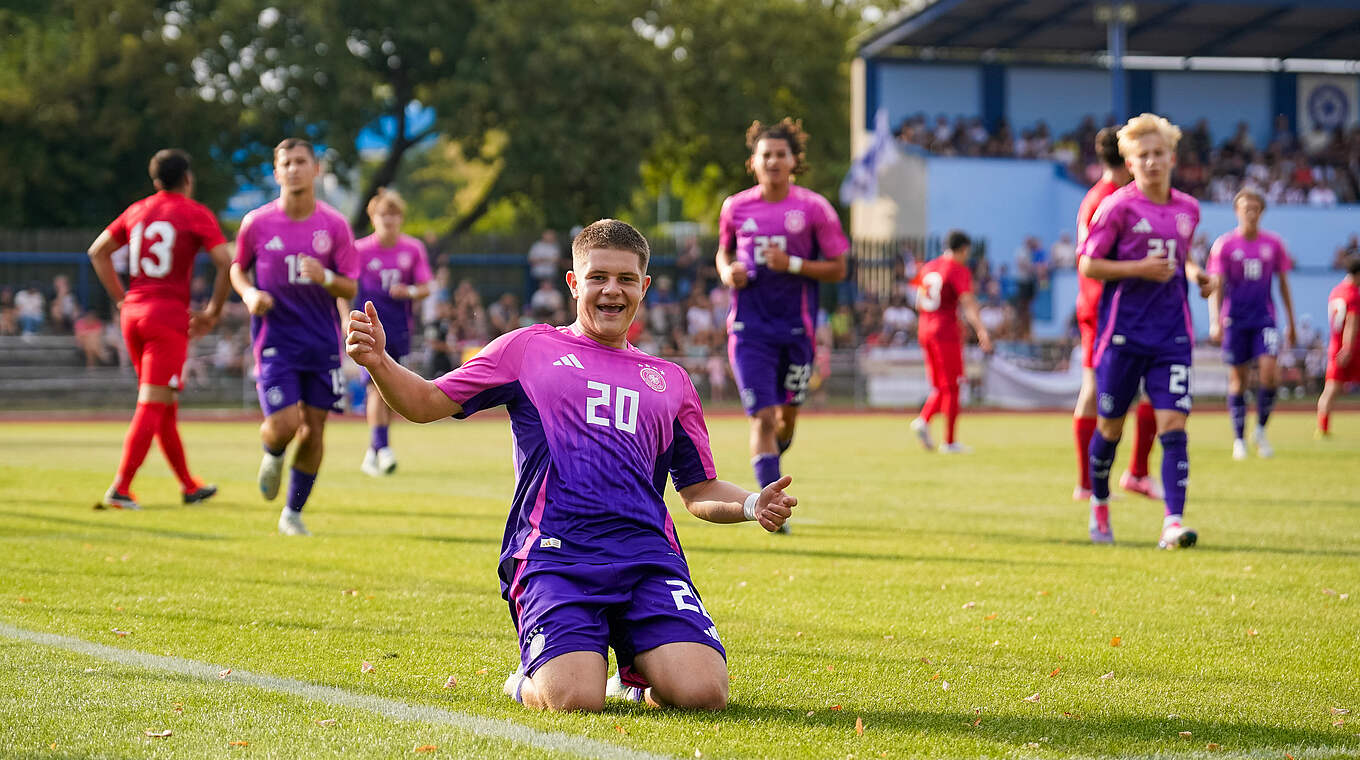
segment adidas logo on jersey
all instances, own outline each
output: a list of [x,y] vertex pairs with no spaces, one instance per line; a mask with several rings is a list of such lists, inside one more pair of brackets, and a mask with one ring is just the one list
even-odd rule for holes
[[749,218],[741,225],[740,231],[750,233],[756,232],[758,230],[758,226],[754,218]]
[[574,354],[575,353],[570,353],[553,362],[553,366],[569,366],[581,369],[585,369]]
[[274,236],[265,246],[266,250],[275,251],[283,250],[285,247],[280,237]]
[[1153,230],[1152,226],[1146,218],[1142,218],[1132,227],[1132,232],[1137,233],[1151,234]]

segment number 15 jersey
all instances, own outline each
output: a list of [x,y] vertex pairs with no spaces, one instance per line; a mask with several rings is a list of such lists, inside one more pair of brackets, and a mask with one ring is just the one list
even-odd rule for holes
[[1198,201],[1189,195],[1172,188],[1167,204],[1158,204],[1148,199],[1132,182],[1109,195],[1097,210],[1078,255],[1122,261],[1138,261],[1150,256],[1167,258],[1174,264],[1174,276],[1164,284],[1138,277],[1107,281],[1101,296],[1096,354],[1108,345],[1125,346],[1144,353],[1158,354],[1169,351],[1189,351],[1194,340],[1184,267],[1200,216]]
[[717,477],[699,399],[687,373],[677,365],[629,347],[618,349],[605,346],[569,328],[539,324],[501,335],[466,364],[433,381],[449,398],[463,407],[459,418],[503,404],[509,411],[514,439],[515,490],[502,544],[500,567],[503,593],[515,560],[528,558],[603,564],[684,555],[662,496],[668,472],[677,490]]

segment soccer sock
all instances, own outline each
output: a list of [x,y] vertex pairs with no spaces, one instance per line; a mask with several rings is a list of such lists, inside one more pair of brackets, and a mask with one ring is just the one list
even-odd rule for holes
[[1229,394],[1227,398],[1227,403],[1234,433],[1235,440],[1239,440],[1244,438],[1244,431],[1247,412],[1247,406],[1244,394],[1239,393],[1237,394]]
[[1319,412],[1317,416],[1318,428],[1322,433],[1329,433],[1330,413]]
[[1150,402],[1145,399],[1138,404],[1136,411],[1136,423],[1133,456],[1129,465],[1130,474],[1135,477],[1147,477],[1149,473],[1149,458],[1156,433],[1156,424],[1155,411]]
[[1159,436],[1163,449],[1162,471],[1163,489],[1165,496],[1165,512],[1167,516],[1183,514],[1189,477],[1189,466],[1187,446],[1188,438],[1185,430],[1164,432]]
[[1091,441],[1096,429],[1096,417],[1076,417],[1073,421],[1074,434],[1077,450],[1080,487],[1085,490],[1091,490],[1091,481],[1089,453]]
[[306,473],[293,466],[291,470],[290,487],[287,502],[287,509],[296,512],[300,512],[306,504],[316,478],[316,473]]
[[262,449],[271,456],[276,457],[282,456],[286,450],[286,445],[283,447],[276,451],[271,449],[267,444],[262,444]]
[[375,452],[383,448],[388,447],[389,443],[388,437],[389,427],[385,425],[371,427],[371,449]]
[[162,417],[157,437],[161,449],[176,475],[185,493],[191,493],[201,486],[191,475],[188,468],[184,450],[177,426],[177,417],[178,403],[168,406]]
[[1264,429],[1271,414],[1276,396],[1276,390],[1272,388],[1262,388],[1258,394],[1258,425]]
[[753,458],[752,462],[756,479],[762,489],[766,486],[780,479],[781,475],[780,468],[780,456],[776,454],[761,454]]
[[114,484],[114,490],[120,493],[127,493],[131,482],[144,460],[167,409],[167,404],[151,402],[139,402],[130,424],[124,443],[122,455]]
[[946,418],[945,435],[945,444],[953,444],[955,440],[955,430],[960,408],[958,388],[956,384],[946,392],[944,399],[944,410]]
[[1119,440],[1110,441],[1097,431],[1092,435],[1089,451],[1089,463],[1092,493],[1095,498],[1102,501],[1108,500],[1110,495],[1109,482],[1110,470],[1114,460],[1117,447]]
[[787,439],[776,439],[778,450],[781,455],[787,451],[791,446],[793,440],[793,436],[791,433]]
[[940,411],[942,398],[942,394],[939,388],[933,388],[919,414],[919,418],[929,423],[935,415]]

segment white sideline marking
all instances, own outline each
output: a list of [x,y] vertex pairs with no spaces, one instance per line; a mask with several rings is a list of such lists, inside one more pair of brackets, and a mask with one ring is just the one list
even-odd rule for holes
[[[364,710],[398,720],[448,725],[468,731],[481,737],[502,739],[546,750],[601,760],[671,760],[663,756],[626,748],[587,738],[539,730],[507,720],[488,718],[426,705],[410,704],[394,700],[296,680],[232,669],[227,680],[275,693],[289,694],[336,706]],[[221,683],[218,675],[225,667],[182,658],[156,655],[104,645],[61,635],[31,631],[0,622],[0,636],[40,645],[62,649],[124,665],[180,674],[210,683]]]

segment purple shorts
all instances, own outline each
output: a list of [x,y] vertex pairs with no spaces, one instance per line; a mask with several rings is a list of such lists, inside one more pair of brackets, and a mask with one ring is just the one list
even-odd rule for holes
[[278,361],[262,362],[257,370],[257,393],[261,408],[266,417],[282,409],[292,406],[300,401],[312,407],[340,412],[339,403],[343,397],[343,376],[339,367],[321,371],[297,369]]
[[729,358],[745,412],[750,415],[766,407],[781,405],[801,405],[805,399],[812,372],[815,348],[811,336],[794,336],[778,339],[752,335],[739,331],[729,335],[728,350]]
[[530,676],[544,663],[568,652],[593,651],[607,658],[607,648],[613,647],[621,671],[631,671],[635,655],[665,644],[680,642],[704,643],[726,656],[714,625],[689,578],[688,570],[682,560],[602,564],[567,563],[533,559],[517,561],[508,593],[510,610],[520,642],[521,662]]
[[1099,356],[1095,369],[1098,398],[1098,415],[1104,418],[1122,418],[1137,395],[1141,384],[1154,409],[1177,411],[1189,415],[1192,403],[1191,374],[1191,353],[1189,348],[1155,354],[1109,345]]
[[1279,336],[1277,328],[1273,326],[1238,328],[1230,326],[1224,328],[1222,345],[1224,362],[1233,366],[1246,364],[1259,357],[1265,355],[1273,357],[1277,356],[1278,350]]

